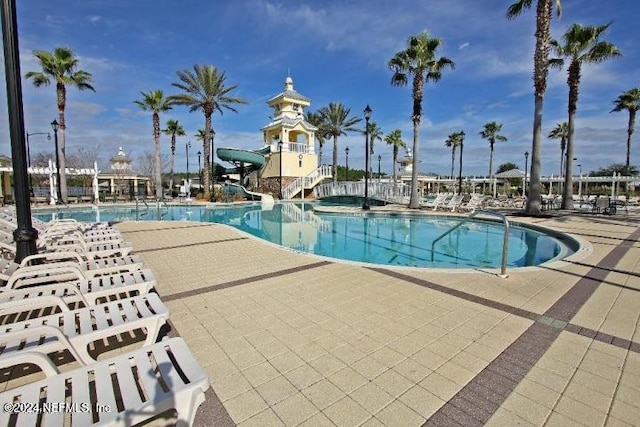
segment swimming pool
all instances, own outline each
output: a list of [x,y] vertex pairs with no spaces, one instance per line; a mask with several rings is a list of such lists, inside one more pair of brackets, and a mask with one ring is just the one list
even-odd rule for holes
[[[436,243],[432,253],[431,242],[458,223],[461,218],[442,216],[425,216],[373,213],[361,214],[339,214],[314,212],[312,203],[279,203],[266,210],[261,204],[223,205],[212,208],[196,205],[170,206],[161,210],[162,219],[172,221],[194,221],[226,224],[265,240],[298,251],[345,260],[395,266],[448,268],[499,268],[501,260],[504,229],[501,223],[481,219],[469,221]],[[507,266],[512,267],[534,266],[570,255],[574,251],[556,236],[523,226],[511,225]],[[45,221],[56,218],[73,218],[83,221],[113,221],[136,220],[136,207],[101,206],[97,208],[58,210],[54,212],[33,212],[34,216]],[[154,209],[139,214],[141,220],[157,220],[157,213]]]

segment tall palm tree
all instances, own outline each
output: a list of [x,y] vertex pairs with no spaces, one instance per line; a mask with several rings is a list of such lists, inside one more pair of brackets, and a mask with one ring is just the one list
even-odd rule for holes
[[96,92],[92,84],[92,75],[86,71],[77,69],[79,61],[71,49],[67,47],[57,47],[51,52],[40,50],[34,50],[33,53],[42,69],[41,71],[31,71],[26,73],[25,77],[32,80],[35,87],[46,86],[55,80],[56,88],[59,129],[59,149],[60,186],[62,202],[67,202],[67,188],[65,168],[66,159],[65,155],[66,127],[65,115],[66,101],[66,88],[69,84],[80,90],[90,90]]
[[426,83],[430,81],[436,82],[440,80],[444,69],[449,68],[454,69],[455,63],[446,57],[437,57],[436,52],[442,43],[441,38],[432,38],[426,31],[418,35],[409,37],[406,49],[396,53],[388,62],[388,67],[394,72],[390,83],[395,86],[407,86],[411,80],[412,87],[413,109],[412,115],[413,127],[413,164],[411,186],[410,208],[419,208],[418,185],[417,181],[419,157],[419,132],[423,108],[422,105]]
[[563,176],[564,172],[564,165],[565,153],[568,135],[568,122],[563,122],[557,124],[555,128],[548,134],[548,138],[553,139],[560,139],[561,156],[560,161],[560,176]]
[[397,182],[397,167],[396,167],[399,149],[402,148],[406,148],[406,143],[402,139],[402,134],[401,130],[397,129],[389,133],[384,137],[384,142],[387,144],[392,146],[393,150],[393,177],[394,183]]
[[449,134],[447,140],[445,140],[445,146],[452,148],[451,171],[451,177],[453,180],[454,174],[455,155],[457,148],[462,142],[462,132],[454,132]]
[[308,110],[305,113],[305,120],[312,125],[318,128],[315,134],[315,138],[319,145],[319,165],[322,165],[323,146],[326,141],[325,133],[326,133],[322,114]]
[[[539,215],[541,208],[541,164],[540,160],[542,141],[542,123],[544,99],[546,89],[549,64],[548,59],[550,47],[550,28],[555,2],[555,7],[558,18],[561,14],[561,0],[537,0],[536,15],[536,29],[535,33],[536,43],[534,53],[534,71],[533,75],[534,87],[534,109],[533,132],[531,155],[531,164],[527,202],[524,211],[529,215]],[[507,19],[515,19],[526,9],[531,9],[533,0],[518,0],[507,9]]]
[[[207,136],[203,143],[204,170],[211,171],[210,156],[211,151],[208,142],[212,137],[212,114],[217,111],[222,115],[225,109],[237,113],[234,104],[248,104],[245,99],[230,95],[237,89],[237,85],[225,86],[226,75],[214,66],[195,64],[192,70],[185,70],[176,72],[180,82],[171,84],[185,93],[168,96],[170,100],[176,104],[190,107],[190,112],[201,110],[205,117],[205,131]],[[210,199],[210,174],[208,173],[203,176],[204,195],[205,199]]]
[[565,58],[570,60],[567,81],[569,87],[568,106],[568,126],[567,153],[565,169],[566,170],[561,209],[573,209],[572,195],[573,191],[572,166],[574,143],[575,118],[577,107],[582,64],[599,63],[621,55],[619,49],[613,44],[607,41],[601,40],[601,37],[611,24],[584,26],[580,24],[572,24],[563,36],[564,45],[554,38],[550,43],[551,47],[558,57],[550,59],[550,66],[562,68]]
[[355,126],[362,119],[354,117],[349,117],[350,109],[345,107],[340,103],[335,103],[331,102],[328,106],[323,107],[318,111],[322,118],[326,137],[333,137],[333,163],[332,167],[333,181],[337,182],[338,147],[338,137],[342,135],[346,135],[346,132],[353,132],[358,130]]
[[627,134],[626,167],[628,170],[630,166],[631,139],[634,132],[635,120],[637,111],[640,109],[640,88],[633,88],[618,96],[618,98],[614,101],[615,107],[611,112],[618,112],[624,110],[628,110],[629,116]]
[[[368,127],[369,145],[370,155],[373,156],[375,151],[374,150],[374,145],[375,141],[383,141],[383,133],[380,127],[374,121],[370,121]],[[373,161],[369,161],[369,179],[371,179],[373,167]]]
[[171,135],[171,150],[170,173],[170,183],[169,188],[171,192],[173,189],[174,165],[175,160],[176,142],[176,136],[184,136],[185,134],[184,128],[179,124],[177,120],[169,119],[166,124],[166,128],[162,130],[166,135]]
[[492,179],[494,174],[493,171],[493,161],[494,147],[496,142],[504,142],[508,140],[505,136],[498,134],[501,130],[503,125],[493,121],[485,124],[483,130],[478,133],[483,138],[488,140],[490,145],[489,173],[488,175],[491,180],[493,187],[493,192],[495,195],[496,184],[494,180]]
[[172,102],[164,94],[162,90],[150,90],[148,93],[140,92],[142,99],[134,101],[143,111],[152,111],[153,132],[155,153],[155,163],[154,167],[155,173],[155,181],[156,199],[162,199],[163,197],[161,172],[162,172],[160,141],[160,113],[168,111],[172,108]]

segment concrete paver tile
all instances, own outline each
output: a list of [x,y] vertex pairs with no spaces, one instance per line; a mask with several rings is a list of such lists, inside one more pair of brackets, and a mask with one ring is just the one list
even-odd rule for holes
[[351,364],[365,356],[365,353],[359,350],[350,344],[346,344],[333,350],[332,354],[346,364]]
[[389,369],[386,366],[379,362],[371,356],[366,356],[358,361],[351,365],[351,367],[369,380],[372,380],[385,371]]
[[605,413],[599,411],[583,403],[565,396],[562,396],[559,400],[554,411],[564,415],[587,426],[599,426],[603,424],[606,416]]
[[436,372],[454,382],[460,386],[464,386],[476,376],[479,371],[473,371],[464,367],[459,364],[452,361],[448,361],[438,368],[435,372]]
[[640,418],[640,408],[635,405],[631,405],[625,402],[620,400],[616,400],[611,407],[610,416],[631,424],[636,426]]
[[312,367],[307,364],[303,365],[283,374],[294,386],[301,390],[321,380],[324,377]]
[[287,351],[276,356],[269,360],[269,363],[274,367],[281,373],[285,373],[301,366],[305,364],[305,361],[302,359],[295,353],[291,351]]
[[329,376],[328,379],[341,390],[345,393],[349,394],[356,389],[360,387],[369,381],[369,380],[355,370],[350,367],[347,367]]
[[552,412],[546,422],[545,427],[584,427],[584,424],[578,422],[566,416],[556,412]]
[[392,369],[390,369],[373,379],[373,382],[395,398],[396,398],[412,387],[415,383],[409,380]]
[[349,396],[345,396],[345,397],[336,402],[323,410],[323,413],[334,423],[339,426],[347,427],[351,426],[355,427],[361,424],[371,416],[368,412]]
[[268,408],[267,404],[254,389],[246,392],[228,400],[224,404],[225,409],[226,409],[234,422],[239,423],[259,413]]
[[298,425],[298,427],[335,427],[335,424],[321,412],[314,415],[310,418]]
[[433,372],[418,384],[423,388],[442,399],[448,401],[452,397],[460,390],[460,386],[451,380],[443,376],[437,372]]
[[327,379],[323,379],[301,391],[318,409],[322,410],[344,397],[345,393],[338,388]]
[[485,424],[486,427],[509,427],[513,426],[528,427],[535,427],[535,425],[523,419],[504,408],[499,408],[493,415]]
[[264,362],[257,365],[250,366],[250,367],[243,370],[242,373],[249,382],[255,387],[256,387],[275,378],[281,374],[268,362]]
[[542,425],[551,412],[551,409],[540,404],[535,401],[524,396],[518,393],[512,393],[505,401],[502,406],[505,409],[518,416],[535,425]]
[[252,389],[252,386],[240,372],[223,377],[214,383],[213,387],[220,400],[224,402],[229,399]]
[[446,403],[445,401],[418,385],[413,385],[408,391],[401,395],[398,399],[421,416],[427,419],[432,415]]
[[420,426],[424,423],[425,418],[420,415],[400,401],[399,400],[395,400],[375,415],[375,417],[387,426],[392,426],[396,425],[405,427]]
[[425,348],[424,348],[411,356],[411,359],[425,366],[433,371],[437,369],[445,363],[448,359]]
[[552,410],[561,394],[525,377],[516,388],[514,392],[518,393]]
[[332,354],[327,353],[317,358],[310,361],[309,364],[310,365],[324,376],[326,377],[343,368],[347,365]]
[[301,393],[299,392],[292,395],[272,407],[273,411],[277,414],[280,419],[284,421],[285,425],[291,426],[296,425],[306,420],[318,412],[318,409]]
[[417,362],[410,358],[409,359],[405,359],[391,368],[402,375],[406,378],[415,383],[419,383],[421,381],[434,371]]
[[290,396],[294,394],[298,391],[284,376],[278,376],[258,386],[255,389],[268,404],[272,406]]
[[250,418],[238,424],[238,427],[275,427],[286,426],[271,409],[267,409]]
[[357,402],[371,414],[375,414],[394,400],[394,397],[392,396],[374,382],[369,382],[351,393],[349,396]]

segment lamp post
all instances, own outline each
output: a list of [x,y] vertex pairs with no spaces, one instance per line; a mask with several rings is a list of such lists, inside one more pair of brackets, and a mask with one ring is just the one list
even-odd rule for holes
[[191,147],[191,143],[189,140],[186,144],[186,178],[187,176],[186,182],[186,186],[185,190],[186,194],[186,199],[190,199],[190,184],[189,163],[189,148]]
[[369,160],[369,122],[372,111],[368,103],[364,110],[364,115],[366,124],[365,127],[365,157],[364,196],[364,201],[362,207],[363,210],[369,210],[370,208],[368,200],[368,182]]
[[380,184],[381,180],[381,155],[378,155],[378,181]]
[[199,185],[202,185],[202,178],[201,159],[201,155],[202,155],[201,151],[199,151],[197,152],[198,160],[198,173]]
[[581,202],[582,190],[582,165],[580,164],[575,165],[579,168],[579,179],[578,194],[580,202]]
[[346,162],[346,168],[345,177],[345,181],[348,181],[349,165],[348,161],[349,151],[350,151],[349,147],[347,147],[345,148]]
[[36,135],[47,135],[47,140],[51,141],[51,136],[49,132],[38,132],[30,133],[26,132],[26,143],[28,167],[29,187],[29,193],[32,198],[34,195],[33,187],[32,178],[31,172],[29,170],[31,167],[30,152],[29,137]]
[[55,155],[56,161],[56,185],[57,197],[56,204],[61,204],[61,196],[60,177],[59,158],[58,141],[58,137],[59,123],[55,119],[51,124],[54,134]]
[[526,196],[526,188],[527,180],[528,164],[528,160],[529,152],[527,151],[526,150],[524,154],[525,158],[525,174],[523,184],[523,196]]
[[460,147],[459,168],[459,173],[458,194],[462,194],[462,173],[463,155],[463,151],[465,132],[461,130],[460,135]]

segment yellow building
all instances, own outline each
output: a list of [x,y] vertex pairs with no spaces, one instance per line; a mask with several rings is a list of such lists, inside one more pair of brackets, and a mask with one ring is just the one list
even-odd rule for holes
[[273,109],[272,120],[262,128],[264,145],[271,147],[269,156],[260,173],[263,182],[272,182],[282,180],[283,198],[288,199],[300,194],[301,190],[305,193],[309,191],[322,180],[331,176],[330,167],[318,166],[318,156],[315,150],[315,132],[319,129],[305,120],[304,109],[309,107],[311,103],[310,99],[299,93],[294,89],[293,80],[289,75],[285,80],[284,91],[269,99],[266,103]]

